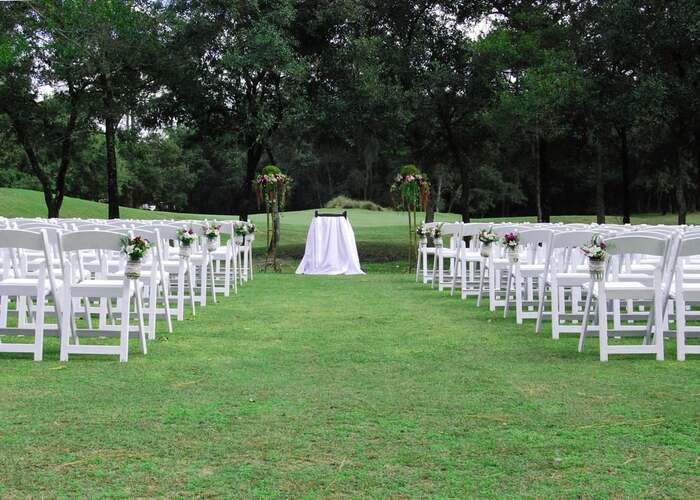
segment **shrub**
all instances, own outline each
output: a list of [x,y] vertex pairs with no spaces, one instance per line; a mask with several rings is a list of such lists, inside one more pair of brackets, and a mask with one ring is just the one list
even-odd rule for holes
[[325,206],[327,208],[356,209],[362,209],[374,211],[382,211],[383,209],[381,206],[369,200],[355,200],[342,195],[334,198],[327,202]]
[[416,175],[421,173],[417,166],[412,164],[407,164],[409,165],[405,165],[401,168],[400,173],[402,176],[411,175]]
[[264,175],[277,174],[281,173],[281,171],[278,166],[272,165],[267,165],[269,166],[265,166],[262,170],[262,174]]

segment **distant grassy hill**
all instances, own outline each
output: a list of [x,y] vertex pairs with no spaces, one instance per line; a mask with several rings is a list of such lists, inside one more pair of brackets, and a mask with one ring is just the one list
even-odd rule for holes
[[[347,211],[354,228],[362,261],[382,261],[402,259],[405,255],[406,242],[408,238],[406,213],[393,211],[373,211],[358,209],[352,209]],[[42,192],[20,189],[0,188],[0,216],[13,217],[46,217],[46,210]],[[284,212],[282,216],[282,241],[280,253],[283,257],[298,258],[302,255],[309,224],[313,217],[314,210]],[[74,198],[66,197],[61,210],[61,217],[98,218],[107,218],[107,204]],[[197,214],[151,211],[122,207],[121,214],[122,218],[145,219],[219,219],[238,218],[232,215]],[[633,223],[675,223],[675,215],[642,214],[633,216]],[[553,221],[574,222],[591,222],[596,219],[594,215],[553,217]],[[443,213],[436,216],[439,221],[455,221],[460,219],[460,215]],[[534,221],[534,217],[514,217],[512,218],[493,218],[488,221]],[[256,214],[252,218],[262,232],[265,226],[265,214]],[[689,214],[688,223],[700,223],[700,213]],[[263,232],[256,241],[256,246],[261,249],[265,247],[265,237]],[[608,217],[608,222],[621,222],[620,217]],[[343,212],[335,209],[323,209],[323,212]]]

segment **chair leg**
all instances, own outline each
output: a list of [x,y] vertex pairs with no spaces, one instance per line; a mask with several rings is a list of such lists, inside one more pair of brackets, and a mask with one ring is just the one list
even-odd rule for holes
[[585,339],[587,334],[589,321],[590,311],[592,301],[593,293],[593,288],[594,284],[591,282],[591,287],[588,291],[586,299],[584,312],[580,335],[578,348],[578,352],[584,352]]
[[120,362],[128,362],[129,333],[130,315],[130,292],[129,287],[124,287],[124,291],[121,302],[121,314],[120,337],[120,352],[119,356]]
[[653,304],[653,309],[655,328],[654,338],[656,351],[656,360],[660,361],[664,361],[664,324],[662,300],[658,292]]
[[[200,296],[200,305],[204,308],[207,304],[207,274],[208,264],[205,258],[199,271],[200,277],[200,288],[199,292]],[[195,270],[195,276],[196,274],[196,268]]]
[[148,298],[148,325],[147,329],[148,333],[148,337],[152,340],[156,338],[156,312],[158,297],[158,293],[159,281],[155,273],[151,277]]
[[484,280],[486,272],[486,266],[482,263],[479,284],[479,290],[478,292],[476,306],[480,308],[483,292]]
[[686,357],[685,346],[685,330],[686,326],[685,309],[685,301],[682,292],[678,291],[675,302],[676,312],[676,332],[677,354],[677,361],[684,361]]
[[520,272],[516,270],[515,281],[515,285],[514,287],[515,291],[516,313],[516,324],[523,324],[523,294],[527,292],[529,297],[529,292],[531,288],[530,278],[523,278]]
[[231,283],[230,277],[231,269],[231,263],[229,258],[227,257],[224,263],[224,296],[227,297],[230,295]]
[[143,354],[147,354],[147,345],[146,334],[144,326],[143,315],[143,305],[142,300],[141,291],[137,283],[134,282],[135,289],[136,305],[136,311],[138,323],[138,329],[141,348]]
[[187,261],[189,282],[190,300],[192,312],[193,317],[196,316],[195,301],[196,301],[195,294],[195,290],[194,279],[195,271],[193,271],[193,265]]
[[184,318],[184,296],[185,264],[184,259],[181,259],[179,265],[178,274],[177,297],[177,320],[181,322]]
[[170,288],[169,277],[164,277],[166,278],[161,279],[161,285],[163,290],[164,304],[168,333],[172,333],[172,323],[170,301]]
[[545,281],[541,287],[540,294],[538,298],[538,306],[536,323],[535,328],[535,333],[540,334],[543,320],[544,310],[544,305],[547,285]]
[[560,302],[559,287],[554,284],[553,282],[551,290],[551,319],[552,339],[560,339],[560,321],[559,314],[561,310]]
[[209,264],[210,273],[212,296],[212,300],[215,304],[217,303],[216,290],[216,286],[214,270],[214,262],[210,259]]
[[510,300],[510,292],[512,280],[512,269],[509,269],[508,274],[507,280],[506,293],[504,309],[503,318],[507,318],[509,308]]
[[59,358],[61,362],[68,362],[68,357],[69,339],[72,334],[72,326],[73,304],[68,286],[66,286],[61,317],[59,320],[62,324],[60,339],[60,354]]
[[34,361],[42,361],[43,355],[43,346],[45,310],[45,298],[43,290],[38,290],[36,300],[37,300],[37,304],[35,312],[35,344]]
[[9,301],[7,296],[2,296],[0,299],[0,328],[6,328],[7,326],[8,311]]
[[607,300],[605,294],[604,287],[600,286],[598,302],[597,304],[598,308],[598,328],[600,356],[600,361],[604,362],[608,361],[608,331]]

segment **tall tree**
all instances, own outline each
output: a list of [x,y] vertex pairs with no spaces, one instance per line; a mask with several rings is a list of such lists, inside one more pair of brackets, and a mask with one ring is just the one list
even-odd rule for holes
[[63,36],[62,24],[51,24],[28,4],[2,4],[0,47],[0,112],[7,115],[18,142],[24,151],[31,170],[41,184],[49,217],[58,217],[64,199],[67,174],[74,155],[74,145],[76,134],[88,127],[85,94],[87,82],[73,64],[72,58],[66,53],[70,51],[70,45]]

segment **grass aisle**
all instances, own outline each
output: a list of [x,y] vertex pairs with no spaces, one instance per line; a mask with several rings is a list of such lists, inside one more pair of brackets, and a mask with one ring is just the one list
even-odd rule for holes
[[152,343],[146,358],[133,349],[129,363],[121,367],[116,360],[74,357],[65,367],[58,363],[57,344],[49,340],[45,363],[35,363],[21,356],[0,355],[0,496],[269,496],[465,496],[692,496],[698,492],[700,361],[658,363],[651,359],[614,359],[607,364],[598,363],[594,343],[585,355],[576,354],[576,339],[551,340],[533,335],[531,323],[521,327],[468,304],[414,284],[406,274],[379,273],[360,277],[325,278],[259,274],[240,294],[205,308],[197,318],[177,325],[170,339]]

